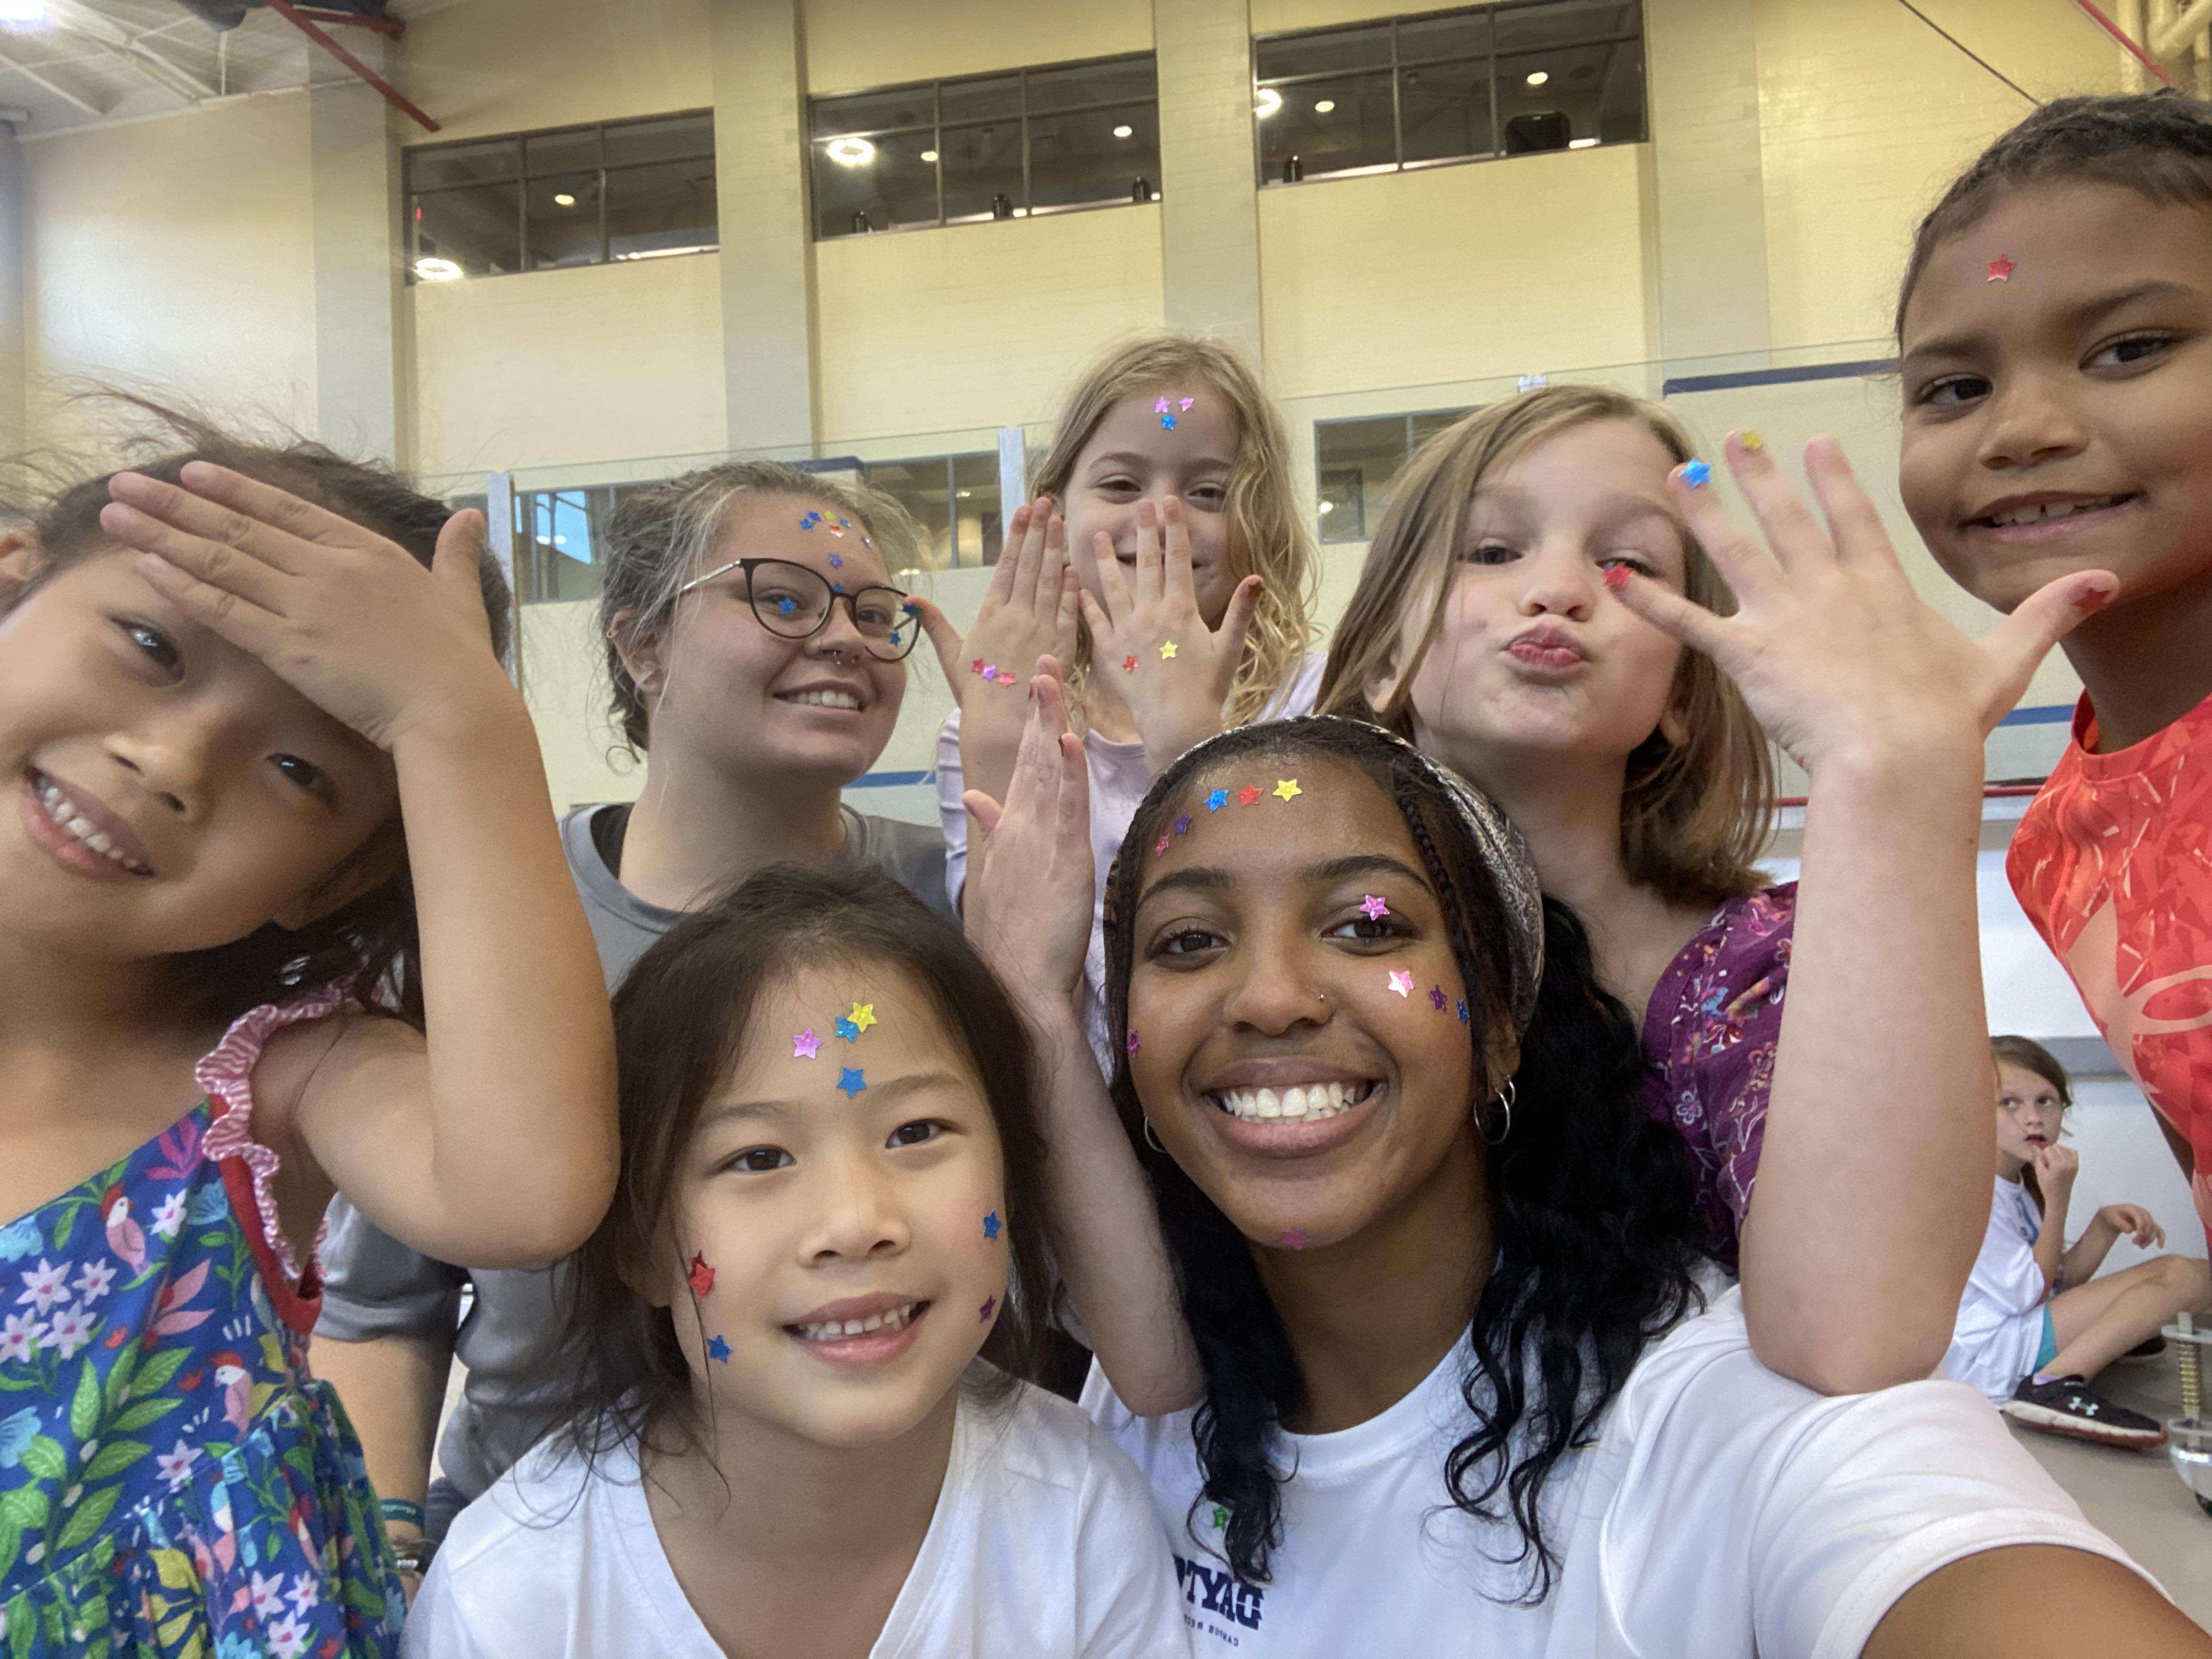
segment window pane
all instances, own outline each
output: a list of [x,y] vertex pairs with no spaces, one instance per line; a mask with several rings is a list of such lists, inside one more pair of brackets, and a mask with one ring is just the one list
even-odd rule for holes
[[718,246],[714,163],[709,159],[610,169],[605,175],[607,231],[610,259],[624,260],[704,251]]
[[653,120],[609,125],[605,131],[606,163],[609,167],[651,161],[708,157],[714,154],[712,116],[704,112]]
[[599,129],[586,128],[525,136],[525,155],[526,170],[532,173],[597,168],[600,163]]
[[1004,119],[1019,115],[1021,105],[1021,78],[1018,73],[946,82],[940,88],[942,120],[946,123]]
[[1499,115],[1508,155],[1565,148],[1572,139],[1599,137],[1608,79],[1607,70],[1614,52],[1633,53],[1634,47],[1589,46],[1501,56],[1498,61]]
[[517,496],[517,559],[528,573],[526,592],[532,600],[541,602],[586,600],[598,597],[601,576],[596,556],[598,537],[608,509],[611,491],[598,489],[524,493]]
[[[519,185],[509,182],[426,193],[413,198],[416,240],[412,257],[419,277],[426,260],[447,260],[467,276],[510,273],[520,269],[520,244]],[[438,275],[453,274],[439,267]]]
[[931,570],[947,568],[955,562],[952,523],[945,458],[938,457],[909,460],[868,463],[866,480],[872,487],[892,497],[914,520],[920,532],[915,556],[918,568]]
[[850,137],[817,141],[812,149],[812,175],[817,237],[821,239],[938,222],[937,168],[933,136],[927,131],[864,139]]
[[866,133],[933,125],[935,118],[935,89],[933,83],[924,83],[842,97],[812,100],[811,106],[811,134],[818,138],[849,133]]
[[527,266],[531,269],[592,264],[601,261],[598,173],[594,172],[532,179],[526,185]]
[[993,452],[952,457],[955,492],[954,510],[958,562],[964,566],[996,564],[1001,550],[1002,521],[998,456]]
[[1470,407],[1415,413],[1409,417],[1411,448],[1416,450],[1435,434],[1447,428],[1474,411]]
[[1150,55],[1030,71],[1028,78],[1028,109],[1032,117],[1042,111],[1061,110],[1078,106],[1157,100],[1157,88],[1153,61]]
[[1548,0],[1543,4],[1498,8],[1494,14],[1498,52],[1507,52],[1636,36],[1639,31],[1638,9],[1632,0]]
[[1322,539],[1332,542],[1364,541],[1388,504],[1390,483],[1407,459],[1407,422],[1403,415],[1316,423],[1316,474],[1321,483],[1320,517]]
[[1363,167],[1391,166],[1395,161],[1390,76],[1387,70],[1355,76],[1303,82],[1281,89],[1282,105],[1260,122],[1263,183],[1283,183]]
[[1398,26],[1398,60],[1401,66],[1416,62],[1464,58],[1486,54],[1491,49],[1491,15],[1487,11],[1453,14],[1437,17],[1413,17],[1401,20]]
[[963,129],[947,129],[942,133],[945,217],[946,222],[1013,217],[1024,204],[1019,123],[1011,121]]
[[1037,211],[1071,205],[1152,200],[1159,179],[1157,106],[1147,104],[1133,107],[1031,118],[1030,123],[1031,207]]
[[408,152],[410,185],[419,189],[515,177],[519,170],[519,142],[512,138],[477,143],[413,149]]
[[1401,70],[1401,109],[1405,159],[1407,162],[1490,155],[1492,149],[1489,61],[1486,58],[1455,64],[1431,64]]
[[1370,25],[1258,41],[1255,58],[1256,79],[1264,82],[1283,76],[1327,73],[1340,74],[1370,67],[1388,67],[1391,61],[1389,23],[1380,22]]

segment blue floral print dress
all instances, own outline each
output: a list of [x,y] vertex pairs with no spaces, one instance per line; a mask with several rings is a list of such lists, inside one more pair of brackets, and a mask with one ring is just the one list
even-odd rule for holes
[[252,1139],[250,1073],[265,1041],[281,1025],[332,1012],[339,1002],[328,995],[246,1014],[196,1071],[206,1098],[143,1146],[0,1231],[0,1659],[36,1655],[160,1656],[161,1659],[319,1659],[395,1653],[404,1602],[356,1440],[331,1390],[309,1376],[306,1352],[320,1291],[312,1262],[301,1268],[278,1227],[271,1188],[277,1156]]

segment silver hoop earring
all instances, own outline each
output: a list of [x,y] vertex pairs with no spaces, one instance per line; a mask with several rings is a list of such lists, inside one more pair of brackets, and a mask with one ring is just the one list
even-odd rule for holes
[[1167,1150],[1159,1141],[1147,1115],[1143,1118],[1144,1127],[1144,1134],[1146,1143],[1152,1149],[1164,1156],[1167,1156]]
[[1502,1123],[1494,1134],[1484,1119],[1485,1115],[1479,1108],[1476,1113],[1476,1126],[1484,1140],[1491,1146],[1501,1145],[1510,1135],[1512,1125],[1512,1113],[1516,1097],[1515,1082],[1509,1078],[1492,1103],[1502,1109]]

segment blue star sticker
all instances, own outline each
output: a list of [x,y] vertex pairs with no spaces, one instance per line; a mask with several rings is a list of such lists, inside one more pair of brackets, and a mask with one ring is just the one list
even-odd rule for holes
[[1206,799],[1206,810],[1211,813],[1219,811],[1227,804],[1228,793],[1224,788],[1216,788],[1209,793]]
[[1693,459],[1684,466],[1681,476],[1685,483],[1692,488],[1702,487],[1708,483],[1711,476],[1711,467],[1704,459]]
[[985,1217],[982,1224],[984,1234],[988,1240],[996,1240],[1003,1225],[994,1210]]
[[1177,416],[1172,413],[1165,413],[1161,416],[1161,426],[1163,429],[1174,430],[1177,427]]
[[857,1041],[861,1034],[860,1029],[855,1022],[847,1017],[839,1017],[836,1021],[835,1027],[836,1036],[847,1041]]
[[829,562],[832,568],[841,568],[843,562],[841,556],[834,553],[830,556]]
[[707,1352],[712,1358],[726,1365],[731,1357],[732,1350],[723,1337],[718,1334],[708,1343]]
[[902,642],[902,636],[900,632],[895,629],[890,634],[888,642],[895,647]]
[[1461,1024],[1471,1024],[1471,1017],[1468,1006],[1463,999],[1457,1001],[1457,1017]]
[[866,1088],[861,1068],[841,1068],[840,1079],[837,1087],[850,1097],[854,1097]]
[[792,598],[787,595],[779,598],[776,602],[777,608],[779,614],[787,617],[793,614],[796,610],[795,603]]

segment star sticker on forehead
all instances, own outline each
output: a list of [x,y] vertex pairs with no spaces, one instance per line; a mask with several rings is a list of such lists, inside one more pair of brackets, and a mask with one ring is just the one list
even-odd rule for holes
[[1186,813],[1178,816],[1173,823],[1173,833],[1179,836],[1188,832],[1192,821],[1190,814]]
[[1286,802],[1303,793],[1296,779],[1279,780],[1272,793]]
[[1209,813],[1218,811],[1228,803],[1228,792],[1224,788],[1215,788],[1208,793],[1204,802]]
[[695,1253],[690,1263],[686,1282],[695,1295],[702,1297],[711,1292],[714,1281],[714,1269],[704,1261],[703,1254]]
[[1403,998],[1409,998],[1414,987],[1414,978],[1409,970],[1391,970],[1388,975],[1389,989]]
[[2002,254],[1987,263],[1987,282],[1995,283],[2008,282],[2009,276],[2016,268],[2016,263],[2008,256]]
[[838,1038],[848,1042],[856,1041],[861,1033],[858,1025],[849,1018],[840,1017],[835,1021],[835,1031]]
[[817,1058],[820,1041],[812,1029],[809,1029],[793,1036],[793,1057],[811,1060]]
[[841,1067],[840,1079],[836,1087],[852,1098],[866,1089],[862,1068]]
[[1247,785],[1238,792],[1238,799],[1241,804],[1248,806],[1257,803],[1262,797],[1263,793],[1257,786]]
[[853,1004],[849,1018],[860,1031],[865,1031],[878,1023],[872,1003],[862,1003],[856,1000]]

